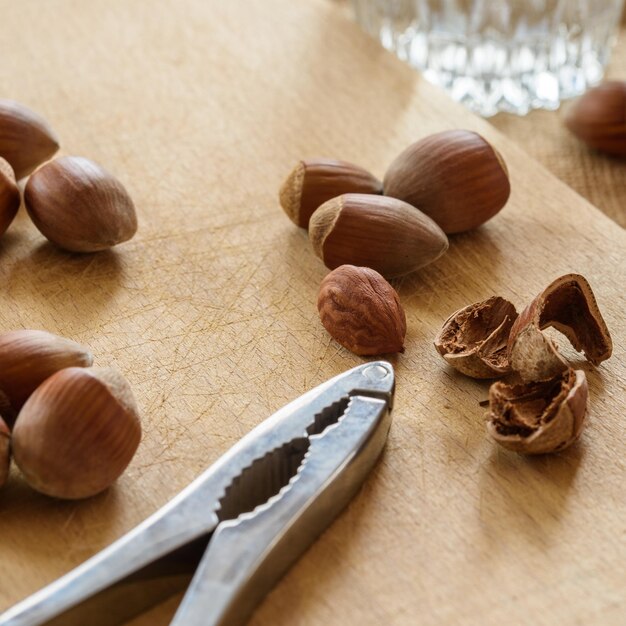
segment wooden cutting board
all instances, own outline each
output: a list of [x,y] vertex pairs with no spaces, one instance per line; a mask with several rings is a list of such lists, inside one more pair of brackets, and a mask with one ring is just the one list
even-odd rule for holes
[[[352,504],[279,584],[255,614],[253,625],[507,624],[623,624],[626,605],[625,308],[624,292],[626,233],[481,120],[472,116],[368,39],[331,0],[222,1],[26,0],[3,3],[0,76],[3,96],[18,99],[44,114],[60,135],[64,153],[89,156],[119,175],[137,203],[141,227],[135,239],[108,253],[80,256],[59,252],[44,241],[23,213],[0,244],[1,328],[44,328],[90,345],[100,365],[117,365],[129,378],[142,409],[145,437],[127,474],[108,492],[84,502],[59,502],[33,493],[14,471],[0,499],[0,610],[8,607],[94,554],[164,504],[252,427],[283,404],[331,376],[362,362],[332,341],[319,323],[315,304],[318,284],[327,271],[308,246],[307,235],[289,222],[276,202],[279,183],[299,157],[326,155],[355,161],[381,175],[398,151],[425,134],[456,127],[475,129],[493,141],[508,162],[513,192],[507,208],[484,228],[452,239],[449,253],[434,265],[396,282],[408,319],[407,351],[396,359],[398,385],[394,421],[384,457]],[[442,321],[456,308],[498,293],[521,307],[554,278],[571,271],[589,278],[615,340],[615,356],[596,370],[575,356],[591,385],[590,424],[580,443],[558,456],[524,458],[497,448],[485,435],[481,407],[488,385],[456,375],[437,356],[431,342]],[[165,625],[176,606],[172,601],[135,624]]]

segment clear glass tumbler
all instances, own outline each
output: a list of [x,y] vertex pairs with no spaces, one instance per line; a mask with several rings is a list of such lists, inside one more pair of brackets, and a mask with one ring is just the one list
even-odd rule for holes
[[578,95],[601,79],[607,62],[624,0],[353,0],[356,18],[367,32],[378,38],[384,46],[421,71],[427,79],[445,88],[452,96],[483,116],[489,116],[501,111],[525,114],[532,108],[557,109],[561,100]]

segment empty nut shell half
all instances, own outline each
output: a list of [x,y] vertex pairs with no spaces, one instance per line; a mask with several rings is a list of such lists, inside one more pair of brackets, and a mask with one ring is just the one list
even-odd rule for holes
[[120,476],[134,455],[141,437],[141,428],[136,405],[128,383],[116,370],[69,368],[56,373],[44,382],[31,396],[21,410],[12,433],[13,457],[29,485],[42,493],[55,497],[73,499],[89,497],[107,488]]
[[549,379],[566,369],[568,365],[551,340],[540,331],[551,326],[566,336],[575,350],[584,352],[586,358],[595,365],[609,358],[612,352],[612,341],[607,327],[590,286],[583,276],[575,274],[569,274],[560,277],[551,283],[524,309],[515,322],[510,333],[508,347],[508,357],[512,369],[520,374],[523,381],[536,381]]
[[321,284],[318,297],[318,309],[322,323],[331,336],[339,343],[352,352],[359,355],[373,355],[402,352],[406,331],[406,317],[395,290],[380,274],[370,268],[344,265],[327,274]]
[[16,330],[0,334],[0,414],[9,425],[13,424],[18,413],[26,401],[37,387],[53,374],[62,369],[74,366],[79,367],[90,367],[93,362],[93,357],[87,349],[74,341],[40,330]]
[[325,203],[314,212],[309,225],[309,237],[316,255],[321,258],[328,268],[333,269],[345,264],[370,267],[388,279],[410,273],[436,260],[448,249],[448,241],[446,235],[430,218],[406,203],[396,199],[382,196],[359,194],[344,194]]
[[9,163],[4,159],[0,157],[0,236],[4,234],[14,218],[19,208],[21,200],[20,193],[16,181],[14,173]]
[[69,156],[58,158],[43,166],[30,177],[25,189],[25,204],[30,217],[43,235],[59,247],[73,252],[93,252],[109,248],[132,238],[137,229],[137,218],[132,200],[123,185],[110,173],[94,162],[82,157]]
[[6,482],[9,474],[10,466],[10,432],[8,427],[4,421],[0,418],[0,489]]
[[29,174],[39,165],[54,155],[59,147],[59,142],[54,132],[46,121],[38,114],[21,104],[12,100],[0,99],[0,155],[9,162],[18,180]]
[[619,156],[626,156],[626,82],[620,81],[610,81],[591,89],[567,107],[565,118],[565,124],[572,133],[590,147],[609,154]]
[[409,146],[391,164],[384,178],[383,185],[385,195],[400,199],[419,209],[430,217],[448,234],[463,232],[477,227],[493,217],[505,206],[510,194],[510,185],[507,167],[503,159],[493,146],[477,133],[465,130],[450,130],[431,135]]
[[382,194],[382,183],[369,172],[360,166],[344,161],[318,158],[299,161],[287,178],[280,189],[280,203],[288,217],[297,225],[303,228],[308,228],[310,217],[317,208],[325,202],[340,195],[347,193]]
[[435,347],[449,365],[466,375],[480,379],[496,378],[507,374],[510,370],[507,355],[507,343],[511,328],[518,314],[513,304],[503,298],[495,296],[485,300],[465,307],[454,313],[447,319],[435,340]]
[[539,454],[562,451],[578,439],[584,426],[587,412],[588,388],[584,371],[567,369],[555,378],[547,381],[516,385],[509,385],[499,381],[492,385],[489,392],[489,412],[487,418],[487,431],[496,442],[507,449],[524,454]]

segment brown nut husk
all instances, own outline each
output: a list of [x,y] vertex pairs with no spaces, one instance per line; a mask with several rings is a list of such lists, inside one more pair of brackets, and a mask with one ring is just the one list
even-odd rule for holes
[[626,156],[626,81],[609,81],[589,90],[567,107],[564,119],[566,127],[579,139],[592,148],[616,156]]
[[507,342],[512,325],[518,315],[513,304],[501,297],[494,296],[483,301],[469,305],[457,311],[447,319],[434,342],[437,350],[450,365],[462,373],[471,377],[481,379],[497,378],[506,374],[510,371],[507,355]]
[[93,356],[86,348],[71,340],[40,330],[16,330],[0,334],[0,414],[9,425],[13,424],[18,413],[26,401],[39,385],[53,374],[62,369],[74,366],[79,367],[90,367],[93,362]]
[[43,235],[59,247],[74,252],[94,252],[112,247],[133,237],[137,229],[137,219],[133,202],[123,185],[111,174],[99,165],[83,157],[68,156],[56,159],[37,170],[29,179],[25,189],[25,204],[30,217]]
[[350,162],[321,158],[298,161],[298,163],[281,186],[279,197],[281,206],[292,222],[303,228],[308,228],[310,218],[314,211],[326,201],[346,193],[382,194],[382,182],[365,169]]
[[487,416],[487,431],[496,442],[507,449],[524,454],[539,454],[557,452],[565,449],[578,439],[584,426],[587,412],[588,388],[585,373],[581,370],[567,369],[551,380],[527,384],[509,385],[499,381],[492,385],[489,392],[489,412]]
[[388,169],[383,182],[384,194],[402,200],[419,209],[430,217],[448,234],[463,232],[477,227],[493,217],[505,206],[510,194],[510,185],[507,167],[499,152],[479,134],[465,130],[452,130],[430,135],[406,148],[393,162]]
[[10,165],[5,159],[0,157],[0,237],[4,234],[13,220],[19,208],[21,200],[20,193],[13,170]]
[[406,333],[406,317],[395,290],[379,273],[369,268],[343,265],[327,275],[321,283],[317,304],[322,323],[331,336],[340,344],[357,355],[377,355],[404,351],[404,341]]
[[9,162],[18,180],[29,174],[39,165],[54,155],[59,147],[58,138],[48,123],[41,116],[25,106],[12,100],[0,99],[0,155]]
[[141,428],[137,408],[129,385],[119,372],[108,368],[96,369],[68,368],[56,373],[45,381],[31,396],[21,410],[12,433],[13,458],[30,486],[42,493],[59,498],[74,499],[89,497],[103,491],[121,475],[131,460],[140,442]]
[[612,342],[608,329],[599,309],[594,295],[589,284],[583,276],[575,274],[568,274],[558,278],[549,285],[521,313],[512,327],[508,344],[508,357],[512,369],[520,374],[525,382],[547,380],[557,375],[569,366],[551,340],[540,331],[551,326],[566,336],[575,350],[584,352],[586,358],[595,365],[609,358],[612,352]]
[[382,196],[359,194],[344,194],[325,203],[314,212],[309,224],[309,237],[316,254],[330,270],[345,264],[370,267],[388,279],[410,273],[436,260],[448,249],[448,241],[446,235],[430,218],[406,203],[396,199]]
[[11,452],[10,441],[11,435],[8,427],[4,421],[0,417],[0,488],[5,484],[9,476]]

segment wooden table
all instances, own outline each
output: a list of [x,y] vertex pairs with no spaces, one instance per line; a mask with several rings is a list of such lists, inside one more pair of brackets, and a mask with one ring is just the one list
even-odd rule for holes
[[[0,608],[5,608],[77,565],[156,510],[270,412],[327,378],[362,361],[334,344],[319,323],[315,305],[317,288],[326,270],[311,252],[305,233],[289,223],[276,202],[279,184],[297,158],[323,154],[355,161],[379,174],[406,144],[431,132],[460,126],[477,130],[493,141],[508,162],[513,190],[509,204],[487,227],[453,238],[449,253],[433,265],[396,283],[408,317],[407,352],[396,359],[398,383],[394,420],[385,456],[352,504],[271,593],[252,619],[253,625],[508,624],[619,624],[626,610],[626,464],[624,460],[625,366],[624,232],[486,122],[472,116],[358,31],[333,4],[320,0],[263,2],[104,0],[24,0],[2,6],[0,82],[4,95],[25,102],[46,116],[62,138],[63,152],[90,156],[116,173],[134,196],[141,221],[137,238],[111,252],[84,256],[64,254],[47,244],[22,213],[1,244],[2,328],[44,328],[89,344],[101,365],[116,364],[129,378],[143,411],[144,438],[136,458],[118,485],[92,500],[66,504],[33,493],[14,471],[0,498]],[[587,371],[591,389],[590,424],[581,442],[557,457],[525,458],[498,449],[485,435],[480,401],[486,397],[487,384],[469,380],[448,369],[432,347],[433,336],[450,311],[496,293],[523,305],[557,275],[574,271],[589,277],[617,346],[613,358],[596,370],[574,356],[576,364]],[[173,600],[133,624],[165,625],[175,606]]]

